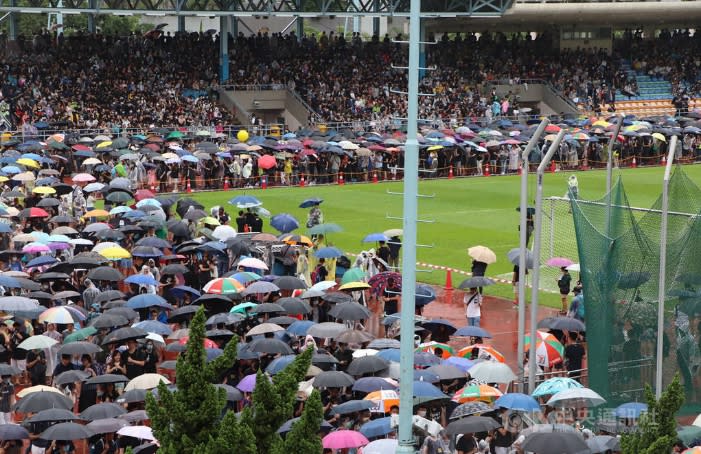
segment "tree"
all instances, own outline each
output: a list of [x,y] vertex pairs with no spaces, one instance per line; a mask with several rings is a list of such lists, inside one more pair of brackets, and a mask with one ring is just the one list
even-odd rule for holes
[[[299,382],[303,380],[311,363],[312,349],[307,349],[297,356],[293,362],[275,376],[271,382],[260,370],[257,376],[256,387],[253,393],[253,406],[245,409],[241,418],[241,422],[249,427],[255,436],[258,452],[262,454],[268,454],[276,443],[280,443],[281,439],[277,431],[279,427],[292,417]],[[318,433],[318,426],[313,434],[307,434],[308,438],[314,436]]]
[[219,376],[235,362],[237,353],[237,342],[232,340],[226,347],[222,355],[207,364],[204,346],[205,330],[205,316],[204,309],[200,308],[192,320],[187,349],[177,360],[176,375],[177,390],[170,392],[162,382],[159,386],[159,402],[151,394],[147,395],[146,407],[152,422],[154,433],[161,445],[159,452],[165,454],[182,454],[206,452],[206,445],[219,435],[222,413],[226,405],[226,394],[224,390],[213,386]]
[[271,454],[302,453],[321,453],[323,448],[320,437],[311,435],[319,432],[320,425],[323,420],[323,407],[320,395],[318,391],[314,390],[309,398],[307,399],[303,413],[299,420],[294,423],[291,430],[284,439],[276,443],[271,451]]
[[221,423],[218,435],[216,438],[211,439],[204,454],[228,454],[232,452],[234,446],[237,454],[257,454],[256,441],[255,436],[248,425],[240,423],[237,416],[233,411],[228,411]]
[[650,386],[646,384],[645,393],[648,411],[639,418],[639,430],[630,434],[624,434],[621,440],[622,454],[666,454],[670,453],[677,438],[676,428],[677,424],[675,416],[684,401],[684,391],[681,385],[679,376],[677,373],[673,380],[661,395],[660,399],[656,400]]

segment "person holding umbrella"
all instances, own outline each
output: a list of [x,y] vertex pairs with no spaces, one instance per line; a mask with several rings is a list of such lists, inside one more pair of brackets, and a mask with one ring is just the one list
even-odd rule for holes
[[466,311],[467,325],[471,326],[480,327],[480,322],[481,312],[482,296],[478,289],[479,288],[470,288],[468,293],[465,294],[463,301],[466,306]]

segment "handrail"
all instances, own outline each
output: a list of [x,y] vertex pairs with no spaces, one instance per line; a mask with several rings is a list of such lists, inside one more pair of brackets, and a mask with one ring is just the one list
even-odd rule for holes
[[220,89],[230,91],[263,91],[268,90],[277,91],[288,90],[288,88],[285,84],[277,83],[272,84],[224,84],[220,85]]
[[294,90],[293,90],[288,87],[287,89],[288,93],[292,96],[298,101],[312,114],[317,118],[321,117],[320,116],[301,96],[299,93]]

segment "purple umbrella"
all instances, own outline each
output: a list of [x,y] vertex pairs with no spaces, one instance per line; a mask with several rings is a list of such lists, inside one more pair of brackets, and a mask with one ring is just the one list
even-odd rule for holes
[[238,384],[236,388],[243,392],[251,392],[255,389],[256,383],[257,374],[251,374],[244,377]]

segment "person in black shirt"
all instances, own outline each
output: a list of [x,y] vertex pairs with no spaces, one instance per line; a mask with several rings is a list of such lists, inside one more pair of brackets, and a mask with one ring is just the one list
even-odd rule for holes
[[569,332],[569,341],[565,349],[565,355],[566,367],[569,373],[570,378],[577,380],[579,380],[583,363],[583,359],[585,355],[585,349],[579,342],[579,334],[575,332]]
[[124,361],[126,366],[126,375],[130,380],[144,373],[145,357],[142,351],[138,349],[136,340],[129,340],[127,344],[129,348],[123,352]]
[[387,315],[395,314],[399,312],[400,293],[401,291],[395,284],[395,280],[391,278],[387,280],[387,285],[383,293],[384,313]]
[[53,372],[53,376],[54,378],[64,372],[74,370],[76,369],[75,365],[71,361],[71,355],[61,355],[60,363],[56,365]]
[[457,454],[473,454],[477,453],[479,446],[473,434],[465,434],[457,441],[456,446]]
[[242,210],[238,212],[238,215],[235,221],[236,221],[237,228],[237,232],[243,232],[245,231],[246,219],[244,215],[244,212]]
[[26,366],[27,370],[32,386],[43,385],[46,383],[46,369],[47,365],[44,352],[39,349],[35,350],[32,350],[27,353]]
[[380,241],[379,243],[379,247],[377,251],[377,256],[381,259],[389,264],[391,253],[390,249],[384,241]]

